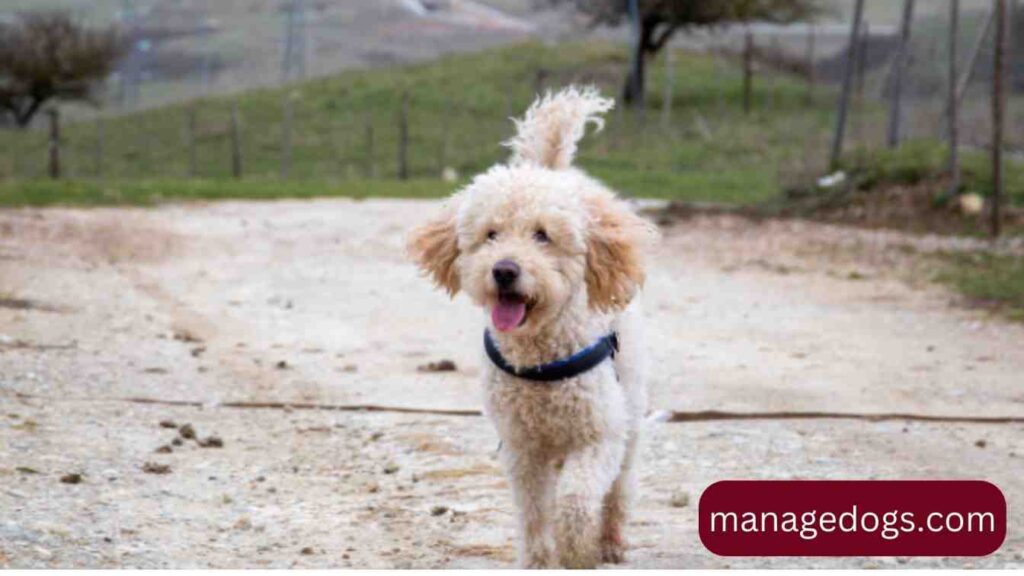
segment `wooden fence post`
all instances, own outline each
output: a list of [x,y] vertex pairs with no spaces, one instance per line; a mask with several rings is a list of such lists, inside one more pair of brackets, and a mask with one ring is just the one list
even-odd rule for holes
[[744,113],[749,113],[751,110],[753,71],[753,37],[748,24],[745,28],[743,59],[743,107]]
[[900,37],[897,49],[895,66],[890,93],[890,104],[887,143],[888,147],[893,149],[899,146],[901,137],[902,93],[903,82],[909,59],[911,29],[913,17],[914,0],[904,0],[900,31]]
[[195,104],[190,104],[186,109],[186,135],[188,155],[188,176],[194,179],[198,174],[198,163],[196,134],[197,122],[197,112]]
[[956,94],[958,76],[956,59],[957,55],[959,20],[959,0],[950,0],[950,25],[948,45],[948,104],[947,115],[949,142],[949,150],[948,167],[950,178],[949,194],[954,195],[958,192],[960,181],[960,171],[958,153],[959,138],[958,123],[958,105]]
[[281,153],[280,176],[283,179],[287,179],[290,175],[292,156],[292,128],[294,113],[294,95],[290,93],[285,96],[283,104],[283,113],[282,132]]
[[237,179],[241,179],[243,172],[242,156],[241,129],[237,101],[233,101],[231,105],[230,128],[231,152],[231,164],[232,176]]
[[1003,189],[1002,151],[1003,143],[1003,127],[1005,100],[1005,77],[1006,71],[1005,60],[1007,29],[1007,0],[996,0],[996,26],[994,48],[994,66],[992,90],[992,142],[991,146],[992,176],[991,220],[991,233],[993,237],[998,237],[1001,233],[1001,205]]
[[813,23],[809,23],[808,28],[806,54],[806,61],[808,85],[807,87],[806,102],[812,104],[815,96],[817,79],[816,70],[816,57],[815,53],[816,45],[816,28]]
[[336,123],[332,123],[330,130],[330,137],[332,153],[334,161],[337,179],[347,179],[346,161],[344,157],[345,145],[344,147],[341,131]]
[[49,122],[49,161],[48,170],[50,178],[55,179],[59,179],[61,175],[60,148],[60,128],[59,111],[55,106],[48,110]]
[[11,179],[17,179],[18,174],[20,171],[20,148],[18,138],[19,132],[12,128],[9,140],[9,152],[10,174]]
[[855,62],[857,44],[860,37],[860,28],[863,15],[864,0],[856,0],[851,27],[842,87],[839,98],[836,122],[830,157],[830,168],[834,170],[838,167],[841,155],[849,106]]
[[400,180],[407,180],[409,175],[408,168],[408,147],[409,143],[408,124],[409,100],[409,93],[406,91],[402,93],[398,117],[398,139],[397,162],[397,175]]
[[372,116],[372,112],[367,112],[365,119],[365,177],[371,179],[376,177],[375,155],[374,148],[374,132]]
[[448,153],[450,145],[450,126],[455,110],[450,101],[446,101],[445,108],[446,114],[441,123],[441,135],[439,148],[438,165],[438,175],[443,177],[444,172],[447,166],[448,158]]
[[96,139],[94,147],[94,174],[96,178],[103,178],[104,134],[104,121],[101,115],[96,118]]
[[662,108],[662,117],[661,119],[664,129],[669,129],[671,124],[671,118],[674,95],[674,53],[672,47],[667,44],[664,48],[665,54],[665,81]]

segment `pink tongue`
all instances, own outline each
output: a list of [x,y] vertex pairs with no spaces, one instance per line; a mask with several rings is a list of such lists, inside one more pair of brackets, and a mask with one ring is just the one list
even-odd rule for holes
[[524,302],[506,301],[499,301],[492,310],[492,321],[497,330],[504,332],[509,331],[517,327],[522,321],[525,315],[526,306]]

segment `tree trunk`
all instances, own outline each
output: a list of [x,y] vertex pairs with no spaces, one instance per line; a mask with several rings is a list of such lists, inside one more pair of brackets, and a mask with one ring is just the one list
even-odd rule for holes
[[635,48],[639,54],[633,59],[630,71],[624,84],[622,97],[625,104],[629,106],[635,106],[642,107],[644,103],[645,75],[645,58],[642,48]]
[[[624,85],[622,99],[626,105],[644,108],[645,74],[645,54],[652,49],[653,34],[658,23],[656,20],[639,18],[636,14],[630,14],[634,22],[633,26],[631,63],[630,70]],[[635,4],[636,0],[630,0],[631,12],[636,8]]]
[[50,120],[49,143],[49,176],[53,179],[59,179],[61,175],[60,148],[60,128],[59,111],[55,106],[48,111]]

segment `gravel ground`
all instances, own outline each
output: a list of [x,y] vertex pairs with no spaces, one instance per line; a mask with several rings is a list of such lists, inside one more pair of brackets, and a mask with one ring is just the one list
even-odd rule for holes
[[[422,280],[401,253],[404,232],[437,205],[429,202],[329,200],[171,205],[156,209],[0,210],[0,511],[0,567],[505,567],[514,562],[514,524],[507,488],[496,462],[497,438],[476,411],[481,315],[460,297],[453,303]],[[957,416],[1023,416],[1024,328],[956,306],[952,295],[909,276],[908,251],[892,248],[918,239],[800,222],[750,222],[722,216],[692,219],[666,228],[644,297],[653,356],[652,405],[657,410],[888,412]],[[1024,567],[1024,506],[1024,424],[764,420],[650,424],[635,518],[630,524],[630,567]],[[1008,499],[1011,529],[1000,552],[985,558],[766,559],[715,557],[703,549],[696,535],[696,503],[703,488],[721,478],[980,478],[996,482]],[[382,405],[397,408],[469,411],[467,415],[315,409],[312,405]],[[422,371],[421,365],[453,360],[455,371]]]

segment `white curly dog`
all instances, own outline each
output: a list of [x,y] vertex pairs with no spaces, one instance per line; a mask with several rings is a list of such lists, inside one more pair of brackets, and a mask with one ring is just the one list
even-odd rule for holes
[[569,88],[537,100],[516,124],[517,133],[507,145],[514,151],[508,165],[495,165],[454,195],[438,217],[414,230],[409,240],[409,251],[416,263],[453,296],[461,290],[490,314],[490,326],[485,330],[483,368],[485,408],[501,439],[501,455],[518,507],[522,567],[593,567],[602,562],[623,562],[625,545],[622,533],[631,492],[639,433],[647,402],[639,313],[633,300],[644,280],[643,251],[658,235],[653,226],[638,216],[608,188],[570,165],[588,123],[603,125],[600,116],[614,105],[592,88]]

